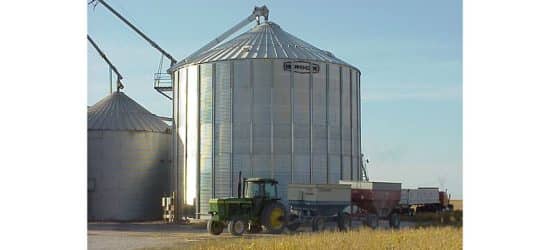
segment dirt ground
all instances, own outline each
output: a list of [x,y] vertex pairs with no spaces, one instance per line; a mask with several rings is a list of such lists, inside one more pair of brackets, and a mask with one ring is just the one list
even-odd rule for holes
[[[163,224],[159,222],[151,222],[149,223],[88,223],[88,249],[141,249],[171,247],[175,245],[184,246],[193,242],[203,240],[214,236],[208,234],[203,226],[189,225],[183,225]],[[221,238],[234,237],[227,233],[225,233],[217,237]],[[264,237],[273,235],[246,235],[246,237]]]
[[[218,239],[235,238],[225,230],[220,236],[213,236],[207,233],[204,224],[196,225],[186,225],[164,224],[160,222],[145,222],[143,223],[88,223],[88,249],[154,249],[172,247],[184,248],[185,246],[194,242],[214,238]],[[246,234],[241,237],[251,238],[262,237],[279,237],[278,235],[262,234]],[[413,226],[414,223],[402,221],[401,228]],[[389,228],[387,221],[380,221],[380,228]],[[297,232],[303,232],[310,231],[309,227],[303,226]],[[353,225],[354,228],[360,227],[361,223],[357,221]],[[327,228],[335,228],[336,225],[327,224]]]

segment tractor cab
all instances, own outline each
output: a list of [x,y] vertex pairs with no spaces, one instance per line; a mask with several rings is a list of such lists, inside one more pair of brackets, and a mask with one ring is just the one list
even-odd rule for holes
[[244,198],[248,198],[266,200],[279,200],[277,186],[278,182],[276,180],[268,178],[252,178],[248,179],[244,179]]

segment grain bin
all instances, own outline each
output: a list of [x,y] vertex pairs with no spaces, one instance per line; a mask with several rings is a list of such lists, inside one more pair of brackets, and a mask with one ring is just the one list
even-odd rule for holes
[[162,195],[169,192],[170,141],[170,130],[166,123],[148,111],[122,92],[115,92],[104,98],[88,109],[88,220],[95,221],[128,221],[160,219],[162,214],[160,203]]
[[358,180],[360,176],[360,71],[327,51],[319,49],[286,32],[276,22],[259,22],[250,30],[218,46],[202,52],[175,65],[170,70],[175,83],[174,94],[174,119],[176,128],[175,159],[179,198],[189,204],[196,202],[199,218],[208,218],[208,202],[210,198],[236,196],[239,170],[247,177],[260,177],[275,178],[280,184],[280,193],[285,203],[287,194],[287,184],[314,184],[321,183],[336,184],[340,180]]

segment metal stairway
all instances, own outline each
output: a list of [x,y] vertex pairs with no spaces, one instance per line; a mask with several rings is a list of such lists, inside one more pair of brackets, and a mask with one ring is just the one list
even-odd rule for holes
[[164,73],[158,72],[154,74],[154,88],[155,90],[169,99],[172,100],[173,92],[173,87],[172,83],[171,74],[167,73]]

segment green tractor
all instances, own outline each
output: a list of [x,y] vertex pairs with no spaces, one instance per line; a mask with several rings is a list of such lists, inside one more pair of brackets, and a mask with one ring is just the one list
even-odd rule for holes
[[277,234],[281,233],[286,226],[288,213],[286,208],[279,200],[277,189],[277,180],[266,178],[254,178],[244,179],[244,188],[241,188],[241,175],[239,172],[238,197],[222,198],[217,198],[209,200],[209,214],[212,216],[207,225],[207,229],[210,234],[217,235],[221,234],[226,226],[231,234],[236,236],[240,236],[246,231],[249,233],[258,233],[265,229],[268,233]]

